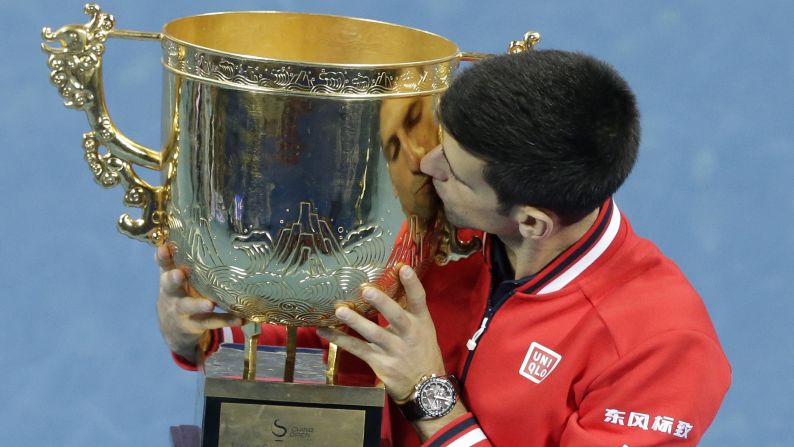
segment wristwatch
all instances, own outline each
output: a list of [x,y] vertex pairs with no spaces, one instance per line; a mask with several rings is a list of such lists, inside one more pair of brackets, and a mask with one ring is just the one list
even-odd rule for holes
[[426,420],[439,418],[445,416],[452,410],[456,403],[458,398],[458,384],[457,380],[453,375],[443,376],[437,376],[434,374],[430,376],[423,376],[419,381],[415,387],[415,391],[406,403],[398,404],[399,411],[410,421]]

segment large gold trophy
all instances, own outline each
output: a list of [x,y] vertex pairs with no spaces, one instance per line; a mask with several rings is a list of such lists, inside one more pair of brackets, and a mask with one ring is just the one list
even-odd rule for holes
[[[431,181],[419,171],[419,159],[439,143],[439,129],[433,110],[461,61],[479,59],[487,55],[461,52],[453,42],[431,33],[392,24],[345,17],[279,12],[228,12],[187,17],[168,22],[159,33],[117,30],[112,17],[91,4],[85,6],[90,22],[42,32],[52,80],[69,107],[86,112],[91,130],[83,136],[84,155],[97,182],[104,187],[123,186],[125,205],[142,209],[140,218],[122,215],[117,224],[124,235],[155,244],[172,243],[176,264],[188,270],[191,286],[226,310],[247,320],[244,380],[206,379],[203,445],[270,445],[267,436],[280,436],[278,445],[377,445],[384,389],[334,386],[335,347],[329,349],[327,384],[293,384],[296,327],[337,325],[333,310],[343,305],[365,314],[372,310],[360,297],[362,286],[371,285],[399,298],[398,268],[407,263],[420,273],[430,262],[446,262],[475,251],[480,241],[462,242],[444,220]],[[163,145],[159,152],[135,143],[117,130],[106,107],[101,71],[106,42],[109,37],[158,41],[164,50]],[[256,345],[261,322],[288,326],[288,341],[284,382],[256,382]],[[523,40],[510,43],[510,52],[526,51],[540,39],[538,33],[527,33]],[[138,167],[161,171],[161,185],[151,185],[135,173]],[[300,421],[299,437],[291,438],[285,421]],[[281,421],[282,431],[271,433],[271,421]],[[239,430],[240,422],[263,428]]]

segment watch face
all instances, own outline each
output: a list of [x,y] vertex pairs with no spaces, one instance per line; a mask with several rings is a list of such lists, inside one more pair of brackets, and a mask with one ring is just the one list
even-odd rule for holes
[[432,377],[421,384],[418,390],[417,400],[422,410],[428,417],[435,418],[441,417],[449,413],[452,409],[456,401],[456,392],[451,382],[447,379],[443,377]]

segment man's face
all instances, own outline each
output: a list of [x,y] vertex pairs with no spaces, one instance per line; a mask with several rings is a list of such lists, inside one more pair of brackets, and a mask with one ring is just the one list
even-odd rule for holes
[[438,198],[433,190],[431,179],[420,171],[420,159],[438,144],[438,126],[434,119],[432,97],[419,97],[417,98],[400,98],[384,100],[380,111],[382,143],[385,156],[388,162],[388,169],[395,192],[407,216],[416,215],[423,222],[428,222],[436,216],[440,206]]
[[519,234],[517,222],[505,215],[499,213],[499,201],[496,193],[483,177],[486,162],[465,151],[449,133],[444,132],[442,142],[421,160],[421,171],[432,177],[434,186],[443,203],[447,220],[457,227],[477,229],[493,234],[505,237],[513,237]]

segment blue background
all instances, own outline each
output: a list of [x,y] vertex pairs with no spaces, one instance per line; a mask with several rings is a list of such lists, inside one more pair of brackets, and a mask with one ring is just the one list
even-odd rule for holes
[[[733,385],[702,446],[794,446],[793,304],[787,284],[794,272],[794,201],[792,195],[794,156],[794,40],[791,33],[794,5],[790,0],[738,1],[713,0],[629,1],[328,1],[103,1],[100,6],[116,16],[118,28],[157,31],[170,19],[197,13],[223,10],[268,9],[331,13],[383,20],[425,29],[452,39],[465,51],[499,52],[530,28],[543,32],[542,47],[586,51],[613,64],[636,90],[643,117],[643,140],[638,165],[616,198],[638,232],[653,240],[683,268],[704,298],[734,369]],[[0,368],[0,441],[3,445],[124,446],[168,446],[168,426],[193,422],[197,378],[173,365],[159,334],[155,311],[158,278],[151,247],[124,238],[115,230],[115,219],[123,210],[121,189],[104,190],[95,185],[82,158],[81,134],[89,129],[82,113],[67,110],[49,82],[45,56],[39,49],[41,27],[86,22],[79,0],[3,1],[0,12],[3,22],[0,115],[0,253],[2,361]],[[159,44],[113,40],[107,45],[105,77],[112,117],[126,134],[151,147],[159,147],[161,76]]]

